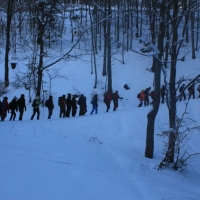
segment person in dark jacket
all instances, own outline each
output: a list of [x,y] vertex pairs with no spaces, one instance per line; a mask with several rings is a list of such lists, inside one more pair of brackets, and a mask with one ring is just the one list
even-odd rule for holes
[[112,100],[111,96],[109,92],[107,92],[104,97],[104,103],[105,103],[107,108],[106,111],[107,113],[109,111],[111,102]]
[[65,115],[65,111],[66,107],[65,100],[66,95],[61,96],[63,97],[59,97],[60,101],[59,99],[60,103],[59,104],[60,109],[60,113],[59,117],[61,118],[62,116],[64,119]]
[[22,121],[24,111],[26,111],[26,104],[24,96],[24,94],[21,94],[21,96],[17,101],[19,113],[19,120]]
[[118,107],[118,99],[123,99],[123,97],[120,97],[117,90],[116,92],[115,90],[115,92],[112,96],[113,101],[114,105],[113,111],[117,111],[116,110]]
[[197,90],[199,93],[198,99],[199,97],[200,99],[200,83],[197,88]]
[[51,118],[53,111],[54,107],[53,100],[53,96],[51,95],[50,94],[49,98],[45,103],[45,105],[48,109],[48,119],[52,119]]
[[149,104],[152,105],[153,105],[154,101],[154,95],[155,91],[154,90],[149,93],[151,94],[149,94],[152,100],[153,101]]
[[8,101],[8,97],[4,97],[2,103],[2,111],[1,120],[4,121],[7,115],[7,111],[9,114],[9,106]]
[[11,112],[10,121],[13,119],[14,122],[16,115],[16,113],[18,110],[17,98],[15,95],[15,98],[14,96],[12,100],[9,104],[9,108]]
[[191,97],[192,95],[194,100],[195,98],[195,83],[193,83],[188,89],[189,94],[188,101]]
[[99,113],[98,112],[98,96],[99,95],[95,94],[91,102],[91,103],[93,106],[93,108],[90,114],[91,116],[95,110],[95,114]]
[[180,96],[179,101],[183,100],[182,99],[183,96],[184,100],[186,100],[186,95],[184,90],[185,84],[182,84],[180,88],[179,87]]
[[164,104],[164,102],[166,91],[165,92],[166,88],[165,85],[162,85],[160,92],[161,98],[161,103]]
[[149,96],[151,88],[151,87],[147,88],[146,88],[144,92],[145,97],[144,98],[144,106],[148,106],[149,104]]
[[71,106],[72,108],[72,116],[73,118],[76,114],[77,110],[77,106],[76,95],[73,95],[72,98]]
[[37,120],[39,120],[40,115],[40,111],[39,106],[44,102],[41,101],[39,96],[37,96],[34,100],[32,104],[33,109],[33,113],[31,117],[31,119],[32,121],[34,117],[37,112]]
[[79,116],[86,115],[84,114],[88,111],[87,110],[86,98],[82,93],[77,103],[79,106],[80,107],[79,112]]
[[0,118],[2,115],[2,110],[3,106],[2,108],[2,103],[0,99]]
[[66,113],[66,117],[70,117],[71,108],[72,104],[71,94],[69,93],[68,92],[68,96],[66,100],[66,107],[67,105]]

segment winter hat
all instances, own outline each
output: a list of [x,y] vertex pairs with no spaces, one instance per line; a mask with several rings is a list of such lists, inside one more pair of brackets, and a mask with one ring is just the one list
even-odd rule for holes
[[4,97],[3,99],[8,99],[8,97]]
[[17,97],[15,96],[14,95],[13,100],[17,100]]

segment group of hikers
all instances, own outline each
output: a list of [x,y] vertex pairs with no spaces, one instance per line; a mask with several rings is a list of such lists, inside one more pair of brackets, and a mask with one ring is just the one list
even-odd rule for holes
[[[86,114],[87,110],[87,101],[86,97],[82,94],[80,96],[78,95],[73,95],[69,93],[68,93],[66,98],[66,95],[62,95],[62,96],[58,98],[58,105],[60,109],[59,117],[61,118],[68,117],[72,116],[72,117],[76,116],[78,105],[79,107],[79,116],[82,116]],[[18,100],[16,96],[15,95],[10,103],[8,103],[8,97],[4,97],[2,103],[0,100],[0,111],[1,121],[4,121],[6,117],[9,112],[11,113],[10,120],[15,120],[16,116],[16,112],[19,111],[19,120],[21,121],[23,117],[24,111],[26,111],[26,103],[24,94],[21,94],[21,96]],[[43,104],[48,110],[48,119],[51,119],[52,114],[54,108],[53,97],[51,94],[48,99],[44,102],[41,100],[39,96],[36,96],[32,103],[33,111],[31,118],[32,121],[37,113],[37,120],[41,119],[40,118],[40,105]],[[111,95],[108,91],[104,94],[104,98],[103,100],[106,105],[106,112],[108,112],[110,108],[111,101],[113,101],[114,105],[113,111],[117,111],[116,110],[118,106],[118,100],[124,98],[119,96],[118,91],[114,91],[116,92]],[[92,111],[89,113],[92,114],[95,110],[95,114],[99,113],[98,112],[98,95],[94,94],[92,99],[91,101],[92,107]]]
[[[83,94],[79,95],[73,95],[68,93],[66,98],[66,95],[62,95],[62,96],[58,98],[58,105],[60,109],[59,117],[61,118],[68,117],[72,116],[72,117],[76,116],[77,110],[79,105],[79,116],[85,115],[87,111],[87,99]],[[24,94],[21,94],[19,100],[15,95],[12,100],[9,104],[7,96],[3,98],[2,103],[0,100],[0,111],[1,121],[4,121],[6,117],[9,112],[11,113],[10,117],[10,121],[15,120],[16,116],[16,112],[19,111],[19,120],[21,121],[23,117],[24,111],[26,111],[26,103]],[[43,104],[48,110],[48,119],[51,119],[52,114],[54,108],[53,97],[51,94],[45,102],[41,101],[40,97],[36,96],[32,104],[33,109],[33,113],[31,119],[32,121],[37,113],[37,121],[40,117],[40,105]],[[143,106],[141,105],[147,106],[153,104],[154,100],[154,91],[155,90],[151,91],[151,86],[140,92],[137,96],[140,102],[138,106],[139,107]],[[105,92],[103,101],[106,106],[106,112],[108,112],[112,101],[114,105],[113,110],[115,112],[118,107],[118,100],[124,98],[119,96],[118,91],[116,91],[113,93]],[[92,110],[89,115],[92,115],[94,111],[96,115],[98,112],[98,100],[99,102],[98,94],[94,94],[91,102],[92,106]],[[187,88],[189,94],[188,99],[195,98],[195,82]],[[181,102],[182,98],[186,100],[185,88],[185,84],[182,84],[179,88],[179,99]],[[165,99],[166,91],[165,85],[162,85],[160,91],[161,99],[161,103],[164,103]],[[198,98],[200,98],[200,83],[197,88],[199,94]],[[153,100],[150,102],[149,97]]]
[[[154,97],[155,91],[151,91],[151,87],[149,87],[144,90],[140,90],[142,91],[139,93],[138,92],[137,98],[138,98],[140,102],[138,106],[139,107],[141,107],[143,104],[144,102],[144,106],[152,105],[154,101]],[[195,83],[193,83],[187,88],[188,92],[188,100],[192,97],[194,100],[195,98]],[[185,84],[182,84],[179,88],[179,101],[183,100],[182,99],[186,100],[185,88]],[[166,92],[166,88],[163,84],[160,90],[161,103],[163,104],[165,100]],[[199,93],[198,99],[199,97],[200,99],[200,83],[197,88],[196,88]],[[149,98],[150,96],[152,100],[150,104]]]

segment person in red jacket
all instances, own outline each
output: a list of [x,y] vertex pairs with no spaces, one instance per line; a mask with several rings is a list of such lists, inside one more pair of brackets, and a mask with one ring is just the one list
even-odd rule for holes
[[60,101],[59,105],[60,109],[60,113],[59,117],[61,118],[62,116],[64,119],[65,115],[66,103],[65,104],[66,98],[65,100],[66,95],[62,95],[64,96],[58,98],[60,98],[59,102]]
[[143,104],[145,97],[144,90],[141,90],[139,98],[140,104],[139,103],[138,107],[141,107]]
[[112,99],[109,92],[107,92],[104,96],[104,103],[105,103],[107,108],[106,111],[107,113],[109,111],[110,107],[110,106]]
[[8,97],[4,97],[2,103],[2,111],[1,120],[4,121],[7,115],[7,111],[9,114],[9,106],[8,101]]

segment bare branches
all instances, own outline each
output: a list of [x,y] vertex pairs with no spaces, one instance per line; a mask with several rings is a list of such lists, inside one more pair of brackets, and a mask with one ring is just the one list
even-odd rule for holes
[[[191,127],[192,124],[196,122],[195,120],[188,118],[184,118],[186,113],[187,113],[187,107],[189,102],[187,102],[181,118],[176,117],[176,123],[174,127],[169,129],[169,130],[162,131],[162,134],[158,136],[166,137],[168,142],[164,142],[164,149],[165,147],[164,153],[165,157],[164,158],[160,163],[158,167],[158,170],[166,167],[170,167],[174,169],[175,170],[181,170],[189,165],[190,160],[194,157],[200,155],[199,151],[194,153],[190,152],[190,154],[187,149],[187,144],[189,141],[191,137],[192,132],[195,130],[200,130],[200,126],[196,126]],[[171,162],[170,155],[171,152],[168,148],[170,140],[170,136],[173,131],[174,137],[174,150],[173,148],[174,157],[173,162]]]

